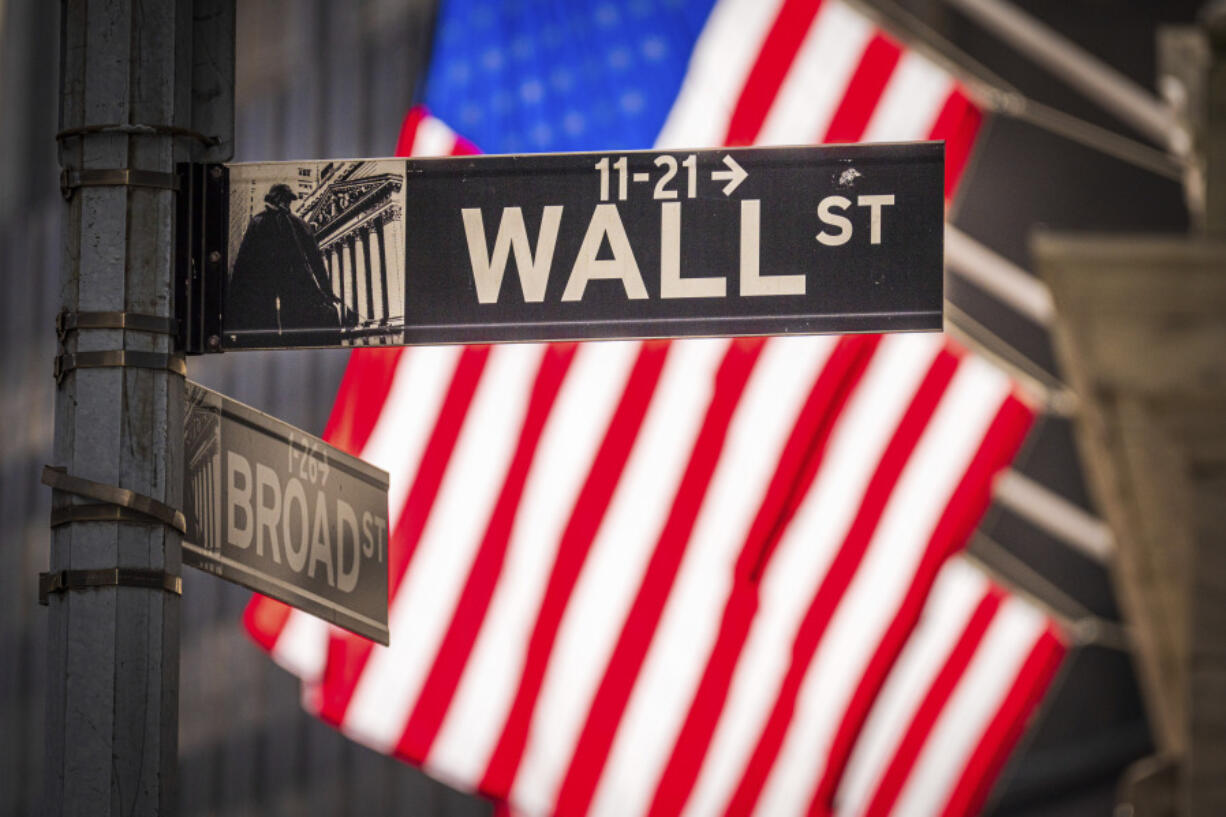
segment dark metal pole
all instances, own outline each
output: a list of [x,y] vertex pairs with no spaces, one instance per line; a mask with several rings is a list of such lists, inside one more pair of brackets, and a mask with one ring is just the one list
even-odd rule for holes
[[[68,589],[49,595],[49,659],[45,812],[54,815],[155,815],[175,812],[180,598],[173,590],[173,577],[180,575],[180,536],[173,527],[64,490],[54,492],[53,508],[94,505],[96,516],[112,515],[107,521],[80,521],[88,512],[52,530],[51,575],[61,571],[110,570],[85,588],[64,572]],[[64,0],[62,7],[61,154],[69,200],[62,261],[62,306],[66,313],[138,313],[169,318],[174,315],[173,279],[175,192],[165,185],[173,177],[177,140],[169,128],[190,124],[192,3],[188,0]],[[57,389],[54,461],[70,475],[141,494],[176,508],[182,505],[184,377],[174,362],[174,337],[163,328],[81,328],[64,334],[65,371]],[[171,589],[138,585],[131,577],[164,574],[172,576]]]

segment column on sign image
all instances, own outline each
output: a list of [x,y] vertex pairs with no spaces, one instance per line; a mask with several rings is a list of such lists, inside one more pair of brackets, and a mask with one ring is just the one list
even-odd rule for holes
[[377,219],[364,223],[360,229],[361,248],[365,263],[366,284],[365,288],[368,322],[373,325],[386,323],[386,310],[382,308],[382,301],[381,284],[379,277],[378,262],[373,253],[374,247],[372,238],[373,226],[373,221],[377,221]]
[[385,271],[384,276],[389,307],[388,312],[389,323],[396,324],[402,323],[405,312],[405,301],[404,278],[406,272],[403,267],[405,255],[404,238],[404,230],[399,209],[394,205],[381,212],[383,217],[376,230],[380,252],[381,269]]
[[384,230],[385,213],[381,213],[374,221],[374,248],[376,261],[379,272],[378,284],[379,292],[379,303],[381,310],[382,322],[386,325],[389,321],[391,314],[388,286],[387,257],[383,232]]
[[349,296],[348,307],[358,318],[358,322],[361,323],[361,316],[358,307],[358,288],[356,251],[355,246],[356,240],[351,231],[345,235],[343,239],[348,273],[347,277]]
[[368,324],[371,317],[369,291],[369,267],[365,250],[364,225],[355,228],[351,231],[355,265],[356,300],[359,317],[359,324],[364,326]]
[[345,295],[344,283],[338,247],[336,242],[332,242],[325,246],[325,255],[333,294],[343,304]]

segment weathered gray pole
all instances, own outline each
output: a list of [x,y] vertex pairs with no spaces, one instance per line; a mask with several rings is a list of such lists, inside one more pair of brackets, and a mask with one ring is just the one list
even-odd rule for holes
[[[45,812],[54,815],[148,815],[173,813],[175,807],[180,605],[172,583],[180,571],[180,539],[173,527],[62,488],[54,493],[53,508],[78,518],[53,527],[50,576],[71,587],[49,593],[49,659]],[[69,194],[62,264],[62,307],[68,314],[113,313],[172,317],[175,192],[166,185],[174,170],[176,138],[170,129],[190,113],[190,59],[191,3],[183,0],[63,0],[62,11],[61,159]],[[56,392],[55,463],[73,477],[130,490],[175,508],[180,506],[184,377],[174,371],[173,338],[166,329],[146,320],[142,330],[82,327],[64,334],[63,375]],[[172,588],[138,586],[164,570]],[[112,326],[127,320],[95,316],[94,323]],[[125,356],[88,354],[125,349]],[[88,511],[63,511],[68,506],[94,506]]]

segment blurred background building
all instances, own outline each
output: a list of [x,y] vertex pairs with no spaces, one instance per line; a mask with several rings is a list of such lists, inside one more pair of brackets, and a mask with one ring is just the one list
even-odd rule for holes
[[[38,0],[0,0],[0,266],[3,348],[0,352],[0,549],[0,814],[36,814],[41,783],[46,621],[37,601],[36,575],[47,566],[49,494],[37,475],[51,457],[53,379],[62,215],[56,154],[59,31],[58,4]],[[1137,671],[1109,572],[1115,547],[1084,482],[1070,417],[1056,399],[1033,432],[970,550],[1006,581],[1047,603],[1068,622],[1078,640],[1055,686],[988,804],[997,815],[1110,815],[1124,770],[1155,751],[1155,728],[1142,703]],[[188,570],[184,576],[180,713],[180,801],[182,814],[473,815],[487,813],[488,805],[456,793],[404,765],[351,743],[300,709],[298,680],[271,664],[236,624],[249,594],[240,588]],[[1034,229],[1185,234],[1191,226],[1180,176],[1169,166],[1116,149],[1111,132],[1145,143],[1147,138],[1043,67],[941,0],[868,0],[872,11],[902,31],[916,31],[933,44],[951,43],[985,75],[1039,103],[1022,116],[990,115],[950,222],[1025,271],[1036,267],[1029,247]],[[420,96],[436,12],[434,0],[244,0],[239,6],[235,161],[391,156],[403,114]],[[345,351],[231,354],[190,360],[191,378],[319,434],[346,361]],[[1193,22],[1199,2],[1121,3],[1098,0],[1020,0],[1016,5],[1146,89],[1157,87],[1157,31],[1162,24]],[[1065,389],[1050,335],[1051,312],[1022,309],[962,275],[947,275],[947,297],[967,325],[986,328],[997,352],[1057,396]],[[1081,142],[1063,135],[1047,108],[1076,114]]]

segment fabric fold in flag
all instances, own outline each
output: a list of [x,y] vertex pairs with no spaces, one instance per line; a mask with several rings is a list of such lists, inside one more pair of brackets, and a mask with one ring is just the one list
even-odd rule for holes
[[[1033,420],[1033,410],[1004,374],[938,335],[724,339],[353,351],[324,438],[390,471],[390,647],[383,648],[266,599],[254,598],[244,620],[256,641],[308,685],[308,707],[358,741],[416,764],[459,789],[482,793],[516,815],[767,815],[869,813],[974,813],[1058,666],[1064,649],[1050,620],[955,558],[988,504],[992,476],[1011,461]],[[444,120],[461,124],[471,143],[420,107],[407,115],[397,146],[402,155],[468,155],[482,149],[506,151],[813,143],[829,140],[946,140],[946,197],[952,197],[974,144],[982,115],[954,77],[841,0],[699,0],[663,5],[526,3],[500,12],[453,0],[441,8],[426,97]]]
[[987,794],[986,784],[993,779],[988,770],[999,768],[1058,667],[1067,647],[1050,621],[1031,605],[989,582],[980,571],[962,559],[953,559],[942,569],[917,626],[895,664],[864,725],[834,801],[840,816],[900,813],[965,815],[977,813]]

